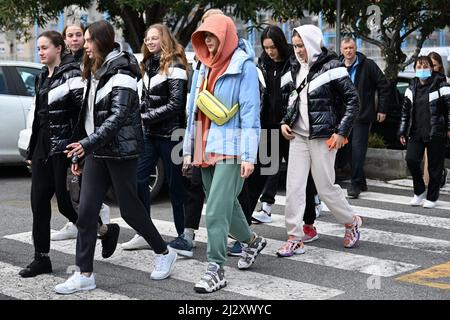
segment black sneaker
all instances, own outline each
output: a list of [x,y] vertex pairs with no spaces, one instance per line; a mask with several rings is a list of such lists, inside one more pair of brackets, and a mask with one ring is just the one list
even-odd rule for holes
[[368,188],[366,184],[360,186],[360,191],[363,192],[367,192],[368,190]]
[[24,269],[22,269],[19,273],[20,277],[27,278],[34,277],[41,274],[45,274],[52,273],[52,267],[50,259],[48,256],[45,256],[35,255],[35,259]]
[[440,188],[442,188],[446,185],[447,179],[447,169],[445,168],[444,167],[442,176],[441,181]]
[[347,191],[349,199],[350,198],[357,199],[359,196],[361,192],[360,188],[357,186],[351,186]]
[[107,233],[103,236],[101,237],[102,247],[102,257],[106,259],[113,255],[115,251],[118,241],[120,230],[120,228],[118,224],[107,224],[108,229]]

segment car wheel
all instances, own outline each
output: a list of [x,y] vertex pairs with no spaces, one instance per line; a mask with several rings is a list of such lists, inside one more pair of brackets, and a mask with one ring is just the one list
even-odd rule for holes
[[152,200],[157,197],[157,196],[161,190],[164,184],[165,179],[164,164],[161,158],[160,158],[153,172],[150,174],[149,179],[149,186],[151,197]]

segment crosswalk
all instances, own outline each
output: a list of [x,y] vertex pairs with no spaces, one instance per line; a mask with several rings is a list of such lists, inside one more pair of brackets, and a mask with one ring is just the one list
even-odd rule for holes
[[[237,269],[235,259],[229,258],[224,270],[229,284],[222,290],[226,298],[293,300],[304,300],[345,299],[356,283],[365,283],[369,277],[379,277],[392,284],[396,278],[450,260],[450,239],[448,231],[450,227],[450,202],[448,197],[439,201],[438,208],[431,211],[412,209],[408,205],[410,189],[407,185],[394,187],[375,185],[383,190],[362,193],[360,200],[352,200],[352,208],[365,219],[361,236],[362,245],[359,249],[347,250],[342,248],[343,226],[336,223],[325,204],[322,213],[316,224],[320,239],[306,246],[306,253],[283,259],[276,257],[275,252],[285,241],[284,216],[285,195],[278,195],[272,216],[273,222],[265,225],[253,225],[256,231],[266,237],[267,245],[251,270],[241,271]],[[106,300],[139,299],[140,295],[133,292],[131,285],[122,290],[119,282],[115,288],[102,286],[102,279],[110,276],[112,270],[122,270],[130,274],[133,270],[148,274],[148,282],[139,285],[151,287],[155,282],[150,280],[149,274],[153,268],[154,254],[152,250],[124,251],[119,247],[110,259],[101,258],[101,248],[98,242],[95,258],[97,264],[101,263],[96,270],[98,289],[69,296],[58,296],[53,291],[53,286],[68,277],[64,270],[30,279],[22,279],[16,275],[22,266],[0,259],[0,294],[18,299],[91,299]],[[192,259],[179,257],[171,278],[157,284],[177,289],[183,299],[183,293],[192,294],[193,285],[203,273],[207,265],[206,256],[207,231],[203,224],[196,234],[197,247]],[[171,219],[170,209],[166,209],[164,214],[152,214],[154,223],[166,240],[172,239],[177,233]],[[16,244],[21,248],[32,249],[31,231],[5,235],[2,240]],[[76,240],[52,242],[52,253],[57,253],[74,258]],[[111,222],[118,223],[127,237],[134,233],[122,218],[113,218]]]

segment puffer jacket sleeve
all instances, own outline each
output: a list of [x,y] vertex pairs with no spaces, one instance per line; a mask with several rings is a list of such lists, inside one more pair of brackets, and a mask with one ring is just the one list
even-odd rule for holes
[[[167,78],[168,90],[168,103],[156,108],[152,108],[148,105],[143,109],[141,105],[141,117],[144,124],[147,125],[164,121],[166,119],[174,116],[174,114],[180,114],[185,112],[187,89],[187,82],[188,78],[185,66],[181,64],[175,64],[169,68]],[[147,103],[148,99],[144,99],[142,103]]]
[[198,85],[200,71],[199,70],[201,65],[202,64],[198,63],[196,69],[195,69],[192,77],[191,86],[189,93],[189,98],[186,105],[186,117],[187,121],[184,139],[183,140],[183,156],[191,155],[193,154],[194,144],[195,124],[194,126],[195,118],[195,112],[196,108],[195,104],[196,94],[196,89]]
[[411,84],[406,90],[405,93],[402,108],[400,120],[400,126],[398,132],[398,136],[401,137],[406,137],[408,133],[408,128],[410,121],[411,112],[413,96],[411,88]]
[[260,133],[260,111],[259,113],[260,103],[259,86],[256,66],[249,60],[244,63],[242,73],[242,78],[240,83],[239,100],[239,115],[241,122],[241,142],[240,144],[241,160],[247,162],[254,163],[256,162]]
[[450,85],[447,83],[443,83],[439,91],[445,106],[446,114],[445,112],[446,117],[447,131],[450,131]]
[[112,77],[111,105],[110,114],[104,121],[96,131],[79,142],[83,145],[86,154],[90,154],[110,141],[119,131],[124,124],[134,108],[138,108],[138,105],[133,105],[133,101],[138,101],[137,84],[137,77],[129,73],[123,73],[119,72]]
[[82,72],[78,69],[73,70],[71,78],[69,78],[67,82],[69,87],[69,92],[71,104],[70,109],[71,113],[72,129],[75,130],[75,126],[79,118],[80,113],[82,108],[86,82],[82,80],[81,73]]
[[337,67],[332,71],[337,75],[332,82],[332,84],[336,90],[345,107],[345,110],[338,126],[336,133],[342,136],[346,137],[350,134],[354,121],[359,113],[360,107],[360,103],[358,93],[356,88],[351,80],[345,67]]

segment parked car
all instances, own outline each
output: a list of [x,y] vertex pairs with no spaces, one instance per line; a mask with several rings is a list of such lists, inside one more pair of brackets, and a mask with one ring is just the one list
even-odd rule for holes
[[40,73],[42,65],[28,62],[12,61],[0,61],[0,108],[1,112],[0,123],[0,165],[24,165],[24,158],[17,148],[17,143],[20,131],[26,127],[26,123],[27,115],[33,102],[35,77]]

